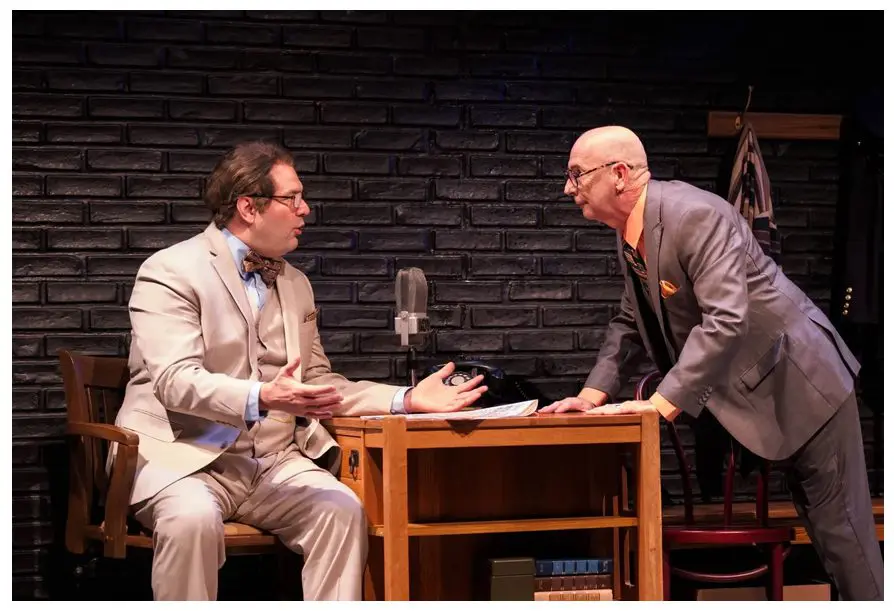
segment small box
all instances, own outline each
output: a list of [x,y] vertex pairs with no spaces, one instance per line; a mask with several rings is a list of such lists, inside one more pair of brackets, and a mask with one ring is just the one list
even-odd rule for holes
[[491,579],[491,600],[498,601],[529,601],[534,600],[534,583],[535,563],[533,558],[502,558],[498,559],[490,559]]
[[[765,587],[743,587],[711,588],[697,590],[697,600],[708,601],[716,601],[767,600]],[[831,589],[829,583],[814,583],[799,585],[787,585],[783,587],[783,601],[826,601],[831,600]]]

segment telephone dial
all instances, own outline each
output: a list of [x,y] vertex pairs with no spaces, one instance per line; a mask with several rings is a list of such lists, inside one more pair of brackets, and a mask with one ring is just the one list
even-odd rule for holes
[[[489,388],[472,407],[478,408],[489,407],[502,404],[537,399],[540,405],[544,405],[544,397],[529,383],[520,377],[507,374],[500,368],[478,360],[459,360],[454,362],[455,370],[444,380],[444,384],[450,386],[458,386],[480,375],[485,376],[482,384]],[[425,372],[426,377],[442,368],[446,363],[430,366]]]

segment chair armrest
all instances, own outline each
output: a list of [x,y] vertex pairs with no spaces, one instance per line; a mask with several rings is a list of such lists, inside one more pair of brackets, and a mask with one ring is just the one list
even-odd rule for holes
[[101,527],[103,536],[104,556],[115,558],[124,558],[126,554],[127,528],[127,518],[129,510],[129,501],[137,464],[138,454],[139,436],[135,433],[114,425],[82,422],[69,422],[66,433],[73,437],[88,437],[105,440],[113,444],[109,451],[115,453],[108,479],[105,501],[104,519]]
[[104,545],[104,556],[118,558],[125,558],[127,531],[127,518],[129,511],[129,501],[134,480],[138,457],[138,437],[135,433],[125,432],[129,436],[135,437],[132,444],[118,444],[110,476],[110,482],[106,498],[105,515],[103,530],[105,538]]
[[93,437],[129,446],[138,446],[139,438],[137,434],[115,425],[83,422],[69,422],[66,431],[68,435]]

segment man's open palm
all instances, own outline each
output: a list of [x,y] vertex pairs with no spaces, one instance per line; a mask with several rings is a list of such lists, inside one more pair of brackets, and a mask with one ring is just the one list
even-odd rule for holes
[[472,405],[487,391],[487,386],[479,386],[485,377],[481,374],[464,383],[454,386],[445,385],[444,380],[454,371],[455,365],[452,361],[420,382],[416,387],[411,390],[409,410],[414,413],[423,412],[453,412]]

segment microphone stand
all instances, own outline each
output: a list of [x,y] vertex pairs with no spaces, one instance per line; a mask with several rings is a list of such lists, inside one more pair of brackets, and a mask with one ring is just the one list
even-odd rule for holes
[[406,364],[407,368],[406,377],[409,386],[414,387],[418,381],[416,369],[418,363],[417,352],[416,348],[410,340],[410,335],[414,335],[427,332],[428,328],[428,319],[423,315],[419,315],[415,313],[411,314],[402,310],[395,320],[395,324],[397,332],[401,337],[401,345],[407,348]]
[[413,346],[409,346],[407,354],[407,382],[409,387],[415,387],[418,381],[416,372],[417,360],[416,348]]

